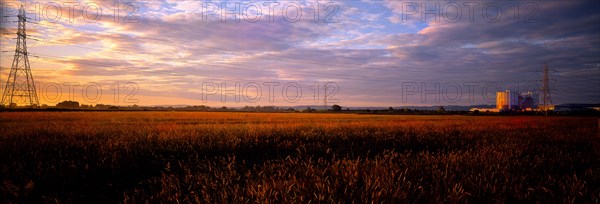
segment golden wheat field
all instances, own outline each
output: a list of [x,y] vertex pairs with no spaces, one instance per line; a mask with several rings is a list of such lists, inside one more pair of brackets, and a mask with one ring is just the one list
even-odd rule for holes
[[600,182],[598,118],[501,116],[425,116],[271,113],[142,112],[0,112],[0,200],[6,203],[69,202],[112,202],[135,203],[143,202],[186,203],[454,203],[503,203],[526,202],[553,203],[600,203]]

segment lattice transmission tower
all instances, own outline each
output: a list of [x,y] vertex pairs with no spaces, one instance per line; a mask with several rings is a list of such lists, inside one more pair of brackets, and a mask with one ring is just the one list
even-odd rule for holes
[[542,97],[543,105],[542,110],[543,110],[547,113],[552,105],[552,100],[550,94],[551,89],[550,87],[549,80],[550,82],[549,75],[549,69],[547,64],[545,64],[543,72],[542,90]]
[[15,49],[14,56],[10,71],[2,96],[1,104],[11,107],[14,105],[25,104],[34,107],[39,105],[39,100],[36,92],[36,88],[31,71],[28,56],[27,45],[26,41],[27,37],[26,30],[26,26],[27,18],[24,6],[21,6],[18,14],[18,26],[16,47]]

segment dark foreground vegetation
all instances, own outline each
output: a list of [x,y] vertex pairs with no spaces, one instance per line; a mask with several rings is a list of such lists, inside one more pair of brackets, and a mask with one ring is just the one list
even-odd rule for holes
[[442,202],[475,203],[485,202],[600,203],[599,135],[597,118],[514,116],[510,117],[427,116],[273,113],[104,112],[0,112],[0,200],[7,203],[58,202],[117,202],[134,203],[150,201],[203,203],[266,202],[400,203],[411,202],[438,203]]

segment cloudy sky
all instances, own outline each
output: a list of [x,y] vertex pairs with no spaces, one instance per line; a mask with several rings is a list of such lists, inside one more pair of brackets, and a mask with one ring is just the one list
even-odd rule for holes
[[[168,0],[134,1],[2,1],[2,16],[15,16],[18,4],[24,3],[32,23],[27,26],[29,57],[41,104],[51,104],[70,99],[86,104],[106,103],[121,105],[177,105],[181,104],[219,106],[272,105],[290,106],[301,105],[322,105],[326,96],[328,103],[350,106],[459,105],[494,104],[497,90],[536,91],[540,88],[544,63],[550,67],[553,103],[600,103],[600,1],[591,0],[485,1],[409,1],[399,0],[293,1],[194,1]],[[16,31],[15,17],[3,17],[1,27],[1,80],[4,85],[13,59]]]

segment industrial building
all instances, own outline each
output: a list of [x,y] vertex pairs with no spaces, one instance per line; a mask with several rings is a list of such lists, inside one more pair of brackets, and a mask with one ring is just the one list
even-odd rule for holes
[[497,92],[496,103],[496,108],[500,111],[513,111],[526,110],[530,111],[538,107],[539,96],[538,94],[530,92],[521,93],[516,91],[505,90],[507,91]]
[[527,93],[523,93],[519,94],[519,106],[520,110],[531,111],[532,111],[538,108],[539,100],[539,94],[531,92],[525,92]]
[[518,109],[519,103],[518,98],[519,100],[518,93],[519,92],[509,91],[511,90],[507,90],[502,92],[497,92],[496,97],[496,108],[501,111],[514,110]]

